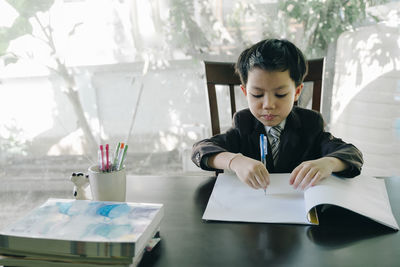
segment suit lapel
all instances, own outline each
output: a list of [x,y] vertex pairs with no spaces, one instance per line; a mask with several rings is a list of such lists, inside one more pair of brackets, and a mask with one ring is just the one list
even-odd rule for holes
[[[296,113],[296,107],[294,107],[289,115],[288,115],[285,126],[281,134],[280,141],[279,156],[276,167],[274,166],[270,143],[268,141],[268,152],[266,165],[267,169],[270,173],[275,172],[290,172],[293,166],[293,160],[298,158],[296,149],[295,149],[301,141],[299,130],[301,127],[301,122]],[[260,152],[259,141],[260,134],[266,134],[264,125],[257,120],[256,121],[254,130],[250,138],[250,147],[255,149],[253,158],[261,160]]]
[[293,109],[287,118],[284,130],[282,132],[280,139],[279,156],[275,170],[277,172],[287,172],[291,165],[291,160],[297,156],[293,155],[296,151],[295,147],[299,144],[300,140],[299,129],[301,127],[301,123],[299,119]]

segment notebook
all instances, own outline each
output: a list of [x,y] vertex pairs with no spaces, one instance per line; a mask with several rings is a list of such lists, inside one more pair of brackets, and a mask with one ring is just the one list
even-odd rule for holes
[[325,204],[334,205],[350,210],[396,230],[400,229],[392,212],[384,180],[362,175],[348,179],[331,176],[323,180],[318,184],[303,191],[299,189],[295,190],[289,183],[290,174],[270,174],[270,184],[266,191],[253,189],[243,183],[232,173],[223,173],[218,176],[203,216],[204,220],[248,222],[281,223],[315,225],[319,224],[316,206]]

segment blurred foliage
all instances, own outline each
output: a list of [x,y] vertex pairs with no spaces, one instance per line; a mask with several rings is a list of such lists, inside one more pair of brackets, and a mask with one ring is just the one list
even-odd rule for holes
[[230,11],[225,13],[223,18],[217,18],[215,12],[212,12],[212,5],[216,1],[204,0],[171,0],[168,20],[164,28],[167,33],[167,38],[173,48],[182,50],[187,55],[201,58],[201,54],[210,53],[236,54],[252,43],[264,38],[286,38],[297,43],[305,52],[308,57],[320,57],[326,55],[329,44],[334,43],[340,34],[370,21],[375,22],[379,20],[367,12],[369,7],[389,2],[389,0],[283,0],[276,3],[261,1],[240,0],[232,2],[233,6]]
[[[54,5],[55,0],[39,0],[35,1],[23,0],[6,0],[18,13],[17,17],[14,21],[11,27],[2,27],[0,30],[0,57],[4,57],[4,64],[13,63],[24,57],[19,55],[7,51],[10,42],[24,35],[30,35],[35,38],[40,40],[47,45],[50,50],[49,57],[53,60],[53,65],[45,65],[48,69],[56,73],[66,83],[62,90],[65,94],[70,102],[77,118],[77,127],[83,130],[85,138],[85,143],[91,151],[96,151],[97,144],[92,131],[91,131],[88,120],[85,115],[77,88],[74,74],[70,68],[65,64],[65,60],[59,55],[55,40],[53,33],[55,29],[51,26],[49,9]],[[75,30],[81,23],[77,22],[69,32],[69,36],[73,34]],[[34,34],[33,29],[33,25],[38,25],[40,34]],[[42,18],[41,13],[47,13],[46,19]],[[55,88],[56,90],[61,88]]]
[[286,14],[287,19],[290,19],[302,25],[303,31],[303,42],[302,47],[309,57],[320,57],[325,55],[329,44],[335,42],[342,32],[352,30],[360,24],[364,24],[367,19],[378,20],[377,18],[368,13],[367,8],[372,6],[390,2],[387,0],[286,0],[284,1],[279,1],[279,9]]
[[25,156],[27,153],[28,148],[30,144],[30,142],[23,137],[24,133],[23,129],[20,128],[15,120],[13,120],[7,125],[3,125],[4,130],[8,132],[8,136],[4,137],[0,136],[0,154],[7,155],[7,156],[14,155],[21,155]]
[[[325,56],[329,45],[335,42],[340,34],[345,31],[351,30],[369,20],[378,20],[368,13],[368,7],[389,2],[389,0],[284,0],[276,2],[256,0],[239,0],[235,1],[221,0],[167,0],[148,0],[153,7],[151,17],[155,26],[157,41],[148,45],[141,34],[138,28],[132,29],[131,33],[134,40],[134,47],[143,58],[158,67],[168,65],[168,60],[181,59],[182,54],[188,58],[204,59],[228,54],[234,60],[241,50],[258,40],[270,37],[286,38],[296,42],[305,52],[308,58]],[[69,86],[68,92],[71,96],[71,103],[77,103],[74,75],[57,53],[52,34],[54,29],[50,25],[42,24],[39,18],[45,12],[49,11],[55,2],[54,0],[6,0],[19,14],[10,27],[0,27],[0,56],[5,64],[14,63],[18,60],[18,56],[8,49],[10,42],[26,34],[33,35],[33,25],[39,24],[45,38],[41,38],[50,46],[51,54],[55,62],[53,70],[62,76]],[[158,8],[162,4],[169,9],[166,17],[162,17]],[[75,112],[81,119],[80,125],[87,125],[82,109]],[[140,9],[133,13],[132,25],[137,20]],[[77,22],[68,34],[72,35],[81,22]],[[133,7],[142,0],[130,0]],[[219,3],[221,10],[219,15],[216,7]],[[89,136],[90,130],[88,128],[85,134]],[[90,136],[89,140],[95,139]]]
[[[221,21],[216,16],[213,9],[213,1],[207,0],[170,0],[168,17],[163,29],[169,44],[169,49],[182,52],[187,56],[195,58],[202,58],[208,54],[213,54],[221,52],[219,48],[233,42]],[[223,53],[227,51],[222,51]]]
[[254,4],[242,2],[237,2],[234,7],[231,13],[227,15],[225,20],[227,27],[232,29],[231,31],[232,37],[235,41],[235,42],[244,46],[250,46],[251,42],[246,36],[246,29],[242,26],[246,24],[246,18],[251,17],[257,14]]
[[169,14],[169,19],[164,29],[171,46],[176,49],[182,50],[187,55],[195,55],[207,51],[210,44],[208,38],[212,38],[212,36],[207,37],[207,33],[206,29],[203,30],[196,21],[194,5],[195,1],[181,0],[171,0]]
[[[160,54],[160,48],[152,52],[156,57],[166,60],[173,59],[174,52],[178,51],[187,56],[200,58],[208,54],[236,54],[242,49],[257,40],[269,37],[286,38],[293,41],[300,39],[298,30],[302,31],[301,40],[297,44],[306,52],[307,56],[317,57],[326,55],[326,51],[329,44],[334,42],[342,32],[350,30],[369,19],[378,20],[368,13],[368,7],[389,2],[389,0],[283,0],[276,3],[244,0],[232,1],[232,7],[230,11],[223,14],[224,18],[218,18],[215,9],[216,0],[169,0],[167,4],[169,8],[167,19],[163,22],[157,33],[166,45],[161,46],[164,54]],[[5,0],[19,12],[19,16],[10,28],[0,27],[0,56],[5,56],[10,41],[26,34],[32,34],[32,26],[28,19],[37,16],[38,12],[48,11],[53,4],[55,0]],[[137,45],[136,49],[147,51],[152,51],[150,47],[142,47],[140,36],[134,33]],[[8,53],[5,63],[15,62],[15,55]],[[152,20],[159,20],[160,14],[152,14]],[[249,31],[258,31],[260,36],[256,38]],[[154,5],[158,0],[149,1]],[[220,5],[225,2],[221,0]]]
[[[38,12],[43,12],[48,11],[53,4],[54,4],[54,0],[38,0],[34,1],[24,0],[6,0],[20,15],[16,18],[11,27],[0,27],[0,56],[6,55],[8,47],[11,41],[20,37],[27,34],[32,34],[33,29],[32,25],[29,20],[31,17],[36,17]],[[17,61],[16,55],[9,53],[7,57],[7,61],[4,63],[11,63]]]

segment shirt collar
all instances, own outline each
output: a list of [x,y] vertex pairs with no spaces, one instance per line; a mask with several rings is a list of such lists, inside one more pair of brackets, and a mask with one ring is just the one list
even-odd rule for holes
[[[286,122],[286,117],[282,122],[275,126],[273,127],[279,126],[281,126],[279,127],[283,130],[285,126]],[[264,126],[265,128],[266,133],[269,133],[269,131],[272,127],[273,126]]]

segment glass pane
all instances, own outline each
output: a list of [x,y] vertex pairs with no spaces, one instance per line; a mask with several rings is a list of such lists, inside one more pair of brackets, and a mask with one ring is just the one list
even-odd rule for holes
[[312,109],[312,102],[313,86],[313,82],[305,82],[304,85],[303,89],[298,100],[298,106],[309,109]]
[[[344,7],[334,5],[334,0],[322,5],[317,1],[267,1],[263,0],[151,1],[99,1],[95,0],[27,1],[24,11],[12,6],[13,1],[0,0],[0,173],[1,191],[0,227],[50,197],[72,197],[73,184],[69,180],[71,172],[85,172],[90,165],[97,163],[97,150],[100,144],[109,144],[113,151],[118,142],[126,142],[129,147],[126,162],[128,174],[211,175],[194,166],[190,158],[192,143],[211,135],[202,60],[235,62],[240,52],[251,44],[265,38],[277,37],[289,39],[305,51],[307,58],[327,57],[327,71],[325,79],[323,113],[328,128],[336,135],[360,147],[366,157],[365,172],[383,175],[399,174],[400,150],[399,77],[398,32],[399,24],[399,1],[365,1],[365,8],[355,7],[352,1]],[[228,105],[220,108],[223,130],[231,126],[230,109]],[[247,107],[246,100],[239,88],[235,88],[238,109]],[[218,99],[227,104],[225,91],[218,88]],[[306,100],[310,92],[306,88],[303,96]]]
[[[344,33],[338,40],[335,70],[336,76],[332,91],[332,99],[330,127],[333,133],[353,142],[363,152],[365,163],[363,169],[363,173],[378,176],[400,175],[400,139],[398,123],[400,116],[400,101],[399,97],[400,87],[399,46],[400,38],[398,33],[399,19],[395,24],[392,17],[394,13],[388,10],[382,10],[383,23],[366,26],[361,31]],[[353,49],[348,49],[351,45]]]
[[[218,107],[218,111],[219,115],[221,132],[224,132],[232,126],[232,116],[230,102],[229,87],[225,86],[217,85],[216,88]],[[235,96],[236,110],[238,111],[242,109],[247,108],[247,102],[245,97],[239,86],[234,87]]]

